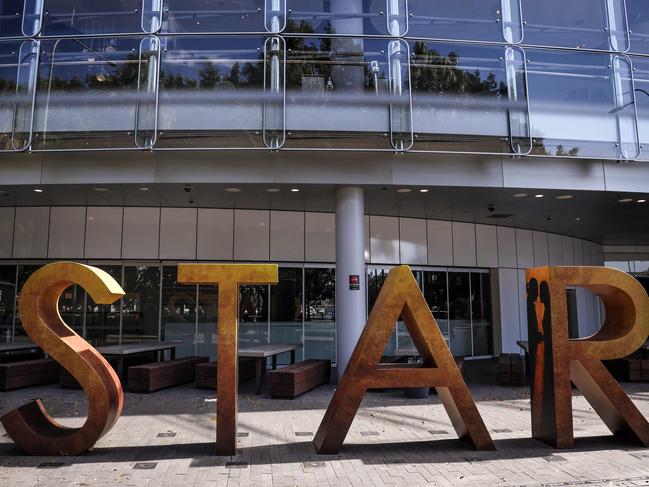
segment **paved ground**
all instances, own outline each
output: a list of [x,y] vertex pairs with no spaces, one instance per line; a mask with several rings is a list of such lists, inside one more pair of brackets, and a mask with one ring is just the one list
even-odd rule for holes
[[[56,485],[77,486],[165,486],[252,485],[256,486],[399,485],[505,486],[514,485],[649,485],[649,451],[632,444],[616,442],[583,398],[577,395],[574,400],[577,447],[570,451],[556,451],[530,439],[529,399],[526,388],[506,388],[482,385],[471,386],[471,391],[497,446],[496,452],[473,452],[457,440],[446,414],[435,396],[425,399],[407,399],[398,391],[369,394],[353,425],[342,454],[334,456],[318,456],[310,443],[334,389],[323,387],[294,401],[277,400],[251,395],[249,383],[240,396],[239,441],[240,453],[231,459],[212,456],[215,431],[215,395],[184,386],[146,395],[126,394],[124,414],[114,429],[98,443],[93,451],[81,457],[47,458],[22,456],[0,427],[0,486]],[[32,398],[43,397],[51,414],[65,424],[81,424],[85,410],[85,400],[81,391],[67,391],[54,386],[43,386],[0,395],[0,414]],[[624,385],[642,411],[649,416],[649,384]]]

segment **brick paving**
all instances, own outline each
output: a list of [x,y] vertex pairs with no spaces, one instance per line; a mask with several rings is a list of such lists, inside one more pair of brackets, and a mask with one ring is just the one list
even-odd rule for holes
[[[435,396],[425,399],[406,399],[401,391],[368,394],[353,424],[341,455],[318,456],[310,444],[334,390],[331,386],[322,387],[295,400],[278,400],[252,394],[251,385],[245,384],[239,400],[239,453],[234,457],[221,458],[213,455],[215,431],[215,396],[187,385],[147,395],[126,393],[124,413],[114,429],[98,442],[94,450],[80,457],[26,457],[19,452],[0,428],[0,486],[197,486],[320,486],[433,485],[464,486],[525,485],[588,486],[592,485],[633,486],[649,485],[649,450],[633,444],[616,442],[585,400],[576,393],[574,399],[575,433],[578,438],[575,450],[557,451],[531,439],[528,389],[478,385],[469,387],[498,448],[493,452],[474,452],[457,439],[445,411]],[[66,425],[80,425],[86,412],[83,392],[64,390],[54,385],[1,394],[0,414],[32,398],[43,398],[52,416]],[[625,388],[645,415],[649,415],[649,384],[624,384]]]

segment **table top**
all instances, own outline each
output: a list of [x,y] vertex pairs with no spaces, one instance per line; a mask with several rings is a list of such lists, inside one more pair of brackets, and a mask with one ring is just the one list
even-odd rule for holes
[[517,341],[518,346],[525,350],[525,351],[529,352],[529,342],[527,341]]
[[154,342],[144,342],[97,347],[97,351],[103,355],[113,355],[117,356],[124,355],[128,355],[166,350],[177,348],[182,343],[178,342],[162,342],[156,341]]
[[420,355],[419,351],[417,349],[409,348],[407,349],[396,349],[394,350],[394,354],[395,356],[404,357],[416,357]]
[[0,353],[1,353],[26,350],[39,349],[39,346],[32,342],[15,342],[17,343],[5,344],[0,344]]
[[262,358],[269,357],[296,350],[296,346],[287,344],[270,344],[266,345],[260,345],[248,346],[239,348],[238,353],[239,357],[258,358]]

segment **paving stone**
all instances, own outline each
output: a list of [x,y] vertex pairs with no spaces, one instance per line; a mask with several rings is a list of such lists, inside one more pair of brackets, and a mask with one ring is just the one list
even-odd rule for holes
[[[578,392],[573,398],[577,440],[575,450],[555,450],[530,438],[529,389],[475,385],[469,388],[488,429],[494,434],[496,452],[474,452],[458,439],[445,411],[436,395],[424,401],[405,398],[401,390],[366,395],[340,455],[317,455],[311,443],[335,388],[323,386],[290,402],[256,395],[244,383],[239,398],[239,446],[234,457],[214,457],[216,430],[214,396],[186,385],[143,396],[126,393],[123,415],[112,430],[100,440],[92,451],[78,457],[23,457],[0,426],[0,486],[6,486],[171,486],[344,486],[421,485],[454,486],[607,486],[649,486],[649,450],[616,440]],[[39,396],[54,419],[68,426],[81,425],[87,408],[83,392],[63,390],[54,385],[3,393],[0,397],[0,415]],[[649,384],[623,384],[644,415],[649,417]]]

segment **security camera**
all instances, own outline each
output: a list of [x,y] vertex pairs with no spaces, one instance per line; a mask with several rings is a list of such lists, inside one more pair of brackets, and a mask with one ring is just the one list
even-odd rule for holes
[[192,197],[189,201],[189,203],[193,205],[195,202],[195,201]]
[[192,192],[193,188],[191,185],[186,185],[184,186],[184,190],[187,194],[188,193]]
[[490,212],[494,212],[496,209],[496,205],[492,203],[491,202],[488,206],[488,211]]

